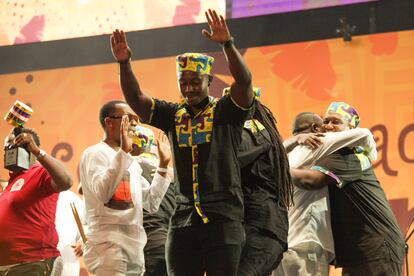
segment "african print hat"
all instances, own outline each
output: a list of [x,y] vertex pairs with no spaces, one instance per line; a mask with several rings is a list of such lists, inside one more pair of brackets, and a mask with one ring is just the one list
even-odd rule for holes
[[139,148],[146,149],[150,148],[154,143],[154,134],[152,130],[148,128],[139,125],[135,127],[135,131],[133,135],[132,140],[133,144],[137,145]]
[[353,107],[346,103],[342,102],[332,102],[328,108],[326,112],[333,112],[338,114],[345,118],[349,123],[350,127],[357,127],[359,124],[360,120],[359,116],[357,112]]
[[178,55],[176,58],[177,74],[181,73],[183,71],[191,71],[203,74],[209,74],[210,76],[211,69],[214,62],[214,58],[213,57],[198,53],[183,53],[185,54]]

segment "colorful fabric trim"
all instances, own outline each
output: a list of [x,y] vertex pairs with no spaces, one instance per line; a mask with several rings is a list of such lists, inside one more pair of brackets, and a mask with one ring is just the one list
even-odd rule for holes
[[213,57],[198,53],[186,53],[179,55],[176,58],[176,62],[177,72],[178,76],[181,72],[186,71],[191,71],[196,72],[202,74],[206,74],[210,75],[213,63],[214,63],[214,59]]
[[213,126],[214,114],[215,107],[218,100],[210,96],[210,103],[201,111],[192,118],[184,106],[178,110],[175,115],[175,125],[177,137],[178,147],[190,147],[197,144],[202,144],[211,142],[211,138]]
[[246,108],[239,105],[231,96],[230,94],[229,96],[234,105],[240,109],[244,111],[248,111],[252,109],[253,105],[252,103],[251,107]]
[[371,163],[365,152],[365,150],[361,147],[357,147],[353,149],[353,150],[357,158],[359,159],[361,166],[362,171],[369,169],[371,167]]
[[209,96],[209,102],[206,107],[193,117],[189,114],[184,105],[182,105],[180,109],[178,109],[175,115],[175,124],[178,147],[191,147],[192,153],[192,173],[193,191],[194,205],[197,213],[202,219],[203,223],[207,223],[210,221],[201,207],[198,172],[198,145],[208,143],[210,143],[213,129],[214,112],[218,99]]
[[193,186],[193,191],[194,205],[196,210],[198,214],[202,219],[203,223],[208,223],[209,221],[208,217],[206,215],[203,210],[201,206],[200,197],[199,187],[198,170],[198,146],[193,144],[192,149],[192,166]]
[[312,166],[311,169],[312,170],[318,171],[324,174],[329,176],[334,179],[337,183],[337,187],[340,188],[342,188],[343,184],[342,180],[332,172],[320,166]]
[[[253,92],[256,99],[259,100],[260,98],[261,92],[261,88],[255,87],[253,87]],[[228,95],[230,92],[230,87],[227,87],[223,89],[222,96]]]
[[346,103],[342,102],[332,102],[328,108],[326,112],[331,112],[336,113],[340,115],[346,119],[349,123],[350,126],[354,128],[358,126],[360,122],[360,120],[359,116],[357,112],[353,107]]
[[244,128],[249,130],[253,133],[256,133],[261,131],[265,129],[265,128],[259,121],[255,119],[250,119],[252,120],[246,120],[244,124]]

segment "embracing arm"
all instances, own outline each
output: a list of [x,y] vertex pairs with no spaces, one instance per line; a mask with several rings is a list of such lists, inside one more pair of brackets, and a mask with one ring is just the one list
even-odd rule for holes
[[296,146],[300,145],[304,145],[310,147],[308,148],[314,149],[318,148],[323,142],[322,141],[319,137],[323,137],[326,136],[322,133],[300,133],[286,139],[283,143],[283,145],[287,153],[288,153],[293,150]]
[[315,151],[315,160],[320,159],[342,148],[348,147],[351,148],[360,146],[364,149],[367,155],[371,161],[375,161],[377,157],[376,144],[373,135],[369,129],[363,128],[355,128],[349,130],[338,132],[327,133],[323,141],[323,145]]
[[301,169],[292,169],[290,170],[292,178],[294,185],[295,185],[299,188],[307,190],[315,190],[320,189],[330,184],[334,184],[336,183],[334,179],[320,172],[315,170]]

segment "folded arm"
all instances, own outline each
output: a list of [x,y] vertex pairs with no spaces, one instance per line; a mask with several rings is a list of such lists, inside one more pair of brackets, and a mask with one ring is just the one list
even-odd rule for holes
[[332,184],[336,184],[335,180],[331,177],[327,176],[327,175],[315,170],[301,169],[292,169],[290,170],[292,178],[294,185],[295,185],[299,188],[307,190],[315,190],[320,189],[328,185]]
[[116,154],[112,161],[110,160],[100,152],[95,152],[85,156],[81,162],[81,170],[86,173],[85,179],[82,179],[82,185],[88,187],[96,196],[101,202],[106,203],[110,200],[122,179],[128,168],[134,159],[122,150],[119,150]]

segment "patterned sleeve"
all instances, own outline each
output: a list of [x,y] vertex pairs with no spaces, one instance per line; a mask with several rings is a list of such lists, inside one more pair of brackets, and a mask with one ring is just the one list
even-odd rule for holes
[[359,160],[351,151],[347,150],[340,150],[318,161],[311,169],[318,171],[334,179],[338,188],[342,188],[351,183],[358,180],[362,178],[362,173],[361,164]]
[[142,123],[145,123],[160,129],[164,131],[164,132],[168,132],[171,128],[173,126],[174,118],[175,113],[178,107],[178,104],[171,103],[152,98],[152,102],[151,111],[148,121],[142,121]]

